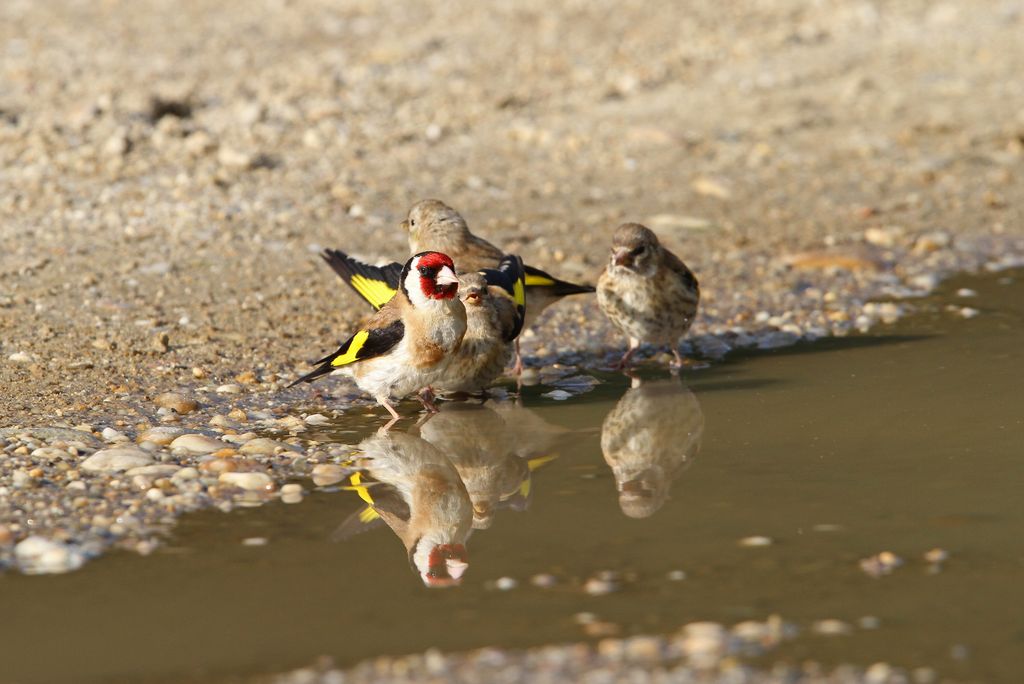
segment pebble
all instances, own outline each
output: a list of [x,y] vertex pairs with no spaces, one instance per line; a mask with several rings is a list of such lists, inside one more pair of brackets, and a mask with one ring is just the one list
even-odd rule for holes
[[225,472],[220,474],[219,481],[249,491],[270,491],[273,487],[273,482],[269,475],[259,472]]
[[292,448],[290,445],[274,440],[266,438],[255,438],[248,441],[239,448],[239,451],[244,454],[267,455],[271,455],[275,453],[279,450],[288,450]]
[[31,354],[24,352],[16,352],[7,356],[8,360],[14,363],[25,364],[33,363],[35,360]]
[[547,573],[540,573],[531,577],[530,584],[539,588],[551,588],[557,585],[557,579],[554,575]]
[[876,555],[861,560],[860,565],[861,569],[870,576],[877,578],[890,574],[894,569],[899,567],[903,564],[903,560],[894,553],[888,551],[884,551]]
[[83,470],[91,472],[115,472],[152,464],[154,460],[150,453],[137,447],[128,446],[104,449],[96,452],[81,463],[79,467]]
[[606,595],[617,591],[621,588],[619,583],[613,579],[606,577],[592,577],[585,581],[583,588],[584,592],[592,596],[597,596]]
[[158,407],[170,409],[181,415],[187,414],[195,411],[198,407],[198,403],[193,399],[188,398],[182,394],[174,392],[168,392],[157,396],[153,401]]
[[181,435],[174,439],[170,444],[171,449],[179,449],[196,454],[208,454],[226,447],[225,442],[197,433],[190,433]]
[[924,553],[924,560],[929,563],[938,564],[945,562],[949,558],[949,554],[946,550],[939,548],[934,548]]
[[739,545],[745,547],[763,547],[772,545],[774,542],[772,538],[765,536],[749,536],[739,540]]
[[344,479],[344,478],[349,471],[345,468],[341,466],[333,464],[318,464],[312,469],[311,478],[316,486],[329,486],[337,483]]
[[123,433],[111,427],[107,427],[102,430],[101,435],[104,441],[111,443],[123,442],[130,441],[128,437]]
[[259,546],[264,546],[268,544],[268,539],[264,537],[251,537],[243,540],[242,543],[243,546],[248,546],[252,547]]
[[670,581],[684,581],[687,577],[687,573],[682,570],[672,570],[667,573],[666,578]]
[[85,556],[80,549],[39,536],[29,536],[16,545],[14,551],[15,559],[21,571],[27,574],[50,574],[63,573],[78,569],[82,566],[85,560]]
[[156,478],[165,477],[171,477],[177,474],[183,467],[172,464],[154,464],[152,465],[145,465],[131,468],[126,471],[126,476],[134,476],[138,475]]
[[231,383],[232,384],[224,384],[217,387],[215,391],[221,394],[239,394],[243,391],[240,385]]
[[310,425],[324,425],[330,423],[330,419],[322,414],[317,413],[306,416],[304,419],[305,422]]
[[507,591],[512,590],[518,587],[518,581],[511,577],[499,577],[494,583],[495,588],[501,591]]
[[836,636],[849,634],[852,630],[851,626],[847,623],[837,619],[826,619],[815,621],[812,625],[812,632],[824,636]]

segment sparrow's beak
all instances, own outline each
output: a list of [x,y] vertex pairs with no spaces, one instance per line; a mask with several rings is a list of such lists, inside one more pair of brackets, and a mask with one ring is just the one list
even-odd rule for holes
[[623,266],[627,267],[632,265],[633,259],[631,251],[632,250],[622,249],[612,251],[613,263],[618,266]]
[[435,278],[436,285],[451,285],[453,284],[458,285],[460,282],[453,270],[447,266],[443,266],[438,272]]
[[482,293],[480,289],[475,287],[470,289],[465,293],[465,297],[464,302],[472,304],[477,305],[481,303]]

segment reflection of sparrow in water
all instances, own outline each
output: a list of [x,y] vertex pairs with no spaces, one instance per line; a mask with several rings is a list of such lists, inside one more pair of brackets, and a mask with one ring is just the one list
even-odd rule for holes
[[[460,273],[459,295],[466,308],[467,329],[460,348],[452,356],[445,374],[433,383],[433,389],[440,392],[476,392],[486,388],[502,373],[512,354],[512,343],[522,329],[525,314],[524,275],[521,258],[509,254],[499,261],[496,268]],[[375,308],[383,307],[397,292],[401,267],[398,263],[379,266],[365,264],[338,250],[325,250],[322,257],[344,282]]]
[[368,509],[352,514],[335,532],[335,539],[345,539],[367,528],[379,516],[403,542],[411,564],[428,587],[458,586],[469,563],[465,543],[471,531],[472,505],[467,490],[454,466],[442,452],[426,441],[411,435],[393,432],[380,432],[359,444],[361,454],[351,464],[359,470],[350,477],[351,486],[368,505]]
[[[473,529],[486,529],[491,527],[496,510],[506,507],[524,509],[531,493],[531,475],[534,470],[555,457],[549,454],[520,457],[517,450],[520,445],[517,436],[524,426],[515,422],[507,422],[504,417],[521,418],[526,409],[500,413],[492,407],[493,401],[485,405],[457,404],[445,404],[438,413],[419,427],[420,435],[426,440],[444,449],[465,483],[473,508]],[[546,444],[534,445],[545,448],[551,443],[548,439]]]
[[614,233],[609,263],[598,283],[598,301],[601,308],[614,325],[629,337],[629,348],[618,364],[624,368],[642,342],[671,345],[677,368],[684,363],[677,347],[678,341],[689,329],[696,315],[700,293],[696,278],[687,266],[674,254],[662,246],[653,232],[642,225],[631,223],[621,225]]
[[672,379],[645,383],[637,379],[603,421],[601,445],[605,460],[612,469],[619,493],[620,508],[628,517],[647,518],[660,508],[668,497],[671,483],[700,451],[704,419],[696,396],[679,381]]
[[[449,360],[460,346],[467,327],[465,306],[457,296],[459,284],[451,258],[438,252],[425,252],[408,259],[400,275],[401,290],[334,353],[320,360],[316,369],[292,383],[308,382],[339,369],[349,370],[359,388],[374,397],[397,420],[399,416],[390,401],[427,388],[444,375]],[[434,408],[428,393],[420,396],[429,410]]]
[[[450,255],[466,271],[493,268],[504,255],[501,249],[470,232],[465,220],[457,211],[438,200],[424,200],[414,204],[401,226],[408,231],[411,251],[416,252],[428,249],[441,251]],[[532,326],[541,312],[564,296],[594,292],[594,287],[587,285],[579,285],[559,280],[541,270],[525,265],[526,280],[526,327]],[[517,369],[522,368],[517,350]]]

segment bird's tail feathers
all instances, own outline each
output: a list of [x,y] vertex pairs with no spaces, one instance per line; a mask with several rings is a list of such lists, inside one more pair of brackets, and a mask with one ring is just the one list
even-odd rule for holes
[[541,270],[530,266],[524,266],[525,276],[525,283],[527,288],[549,288],[551,293],[556,296],[566,296],[576,294],[592,293],[596,291],[594,287],[589,285],[574,284],[567,281],[560,280]]

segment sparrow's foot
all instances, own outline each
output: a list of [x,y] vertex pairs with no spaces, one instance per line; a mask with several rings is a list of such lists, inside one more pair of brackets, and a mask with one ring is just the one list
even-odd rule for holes
[[439,410],[435,402],[435,396],[431,387],[423,388],[417,396],[426,410],[431,413],[437,413]]
[[673,347],[672,351],[674,356],[674,361],[670,362],[669,367],[673,374],[678,374],[680,370],[685,367],[685,361],[677,348]]

